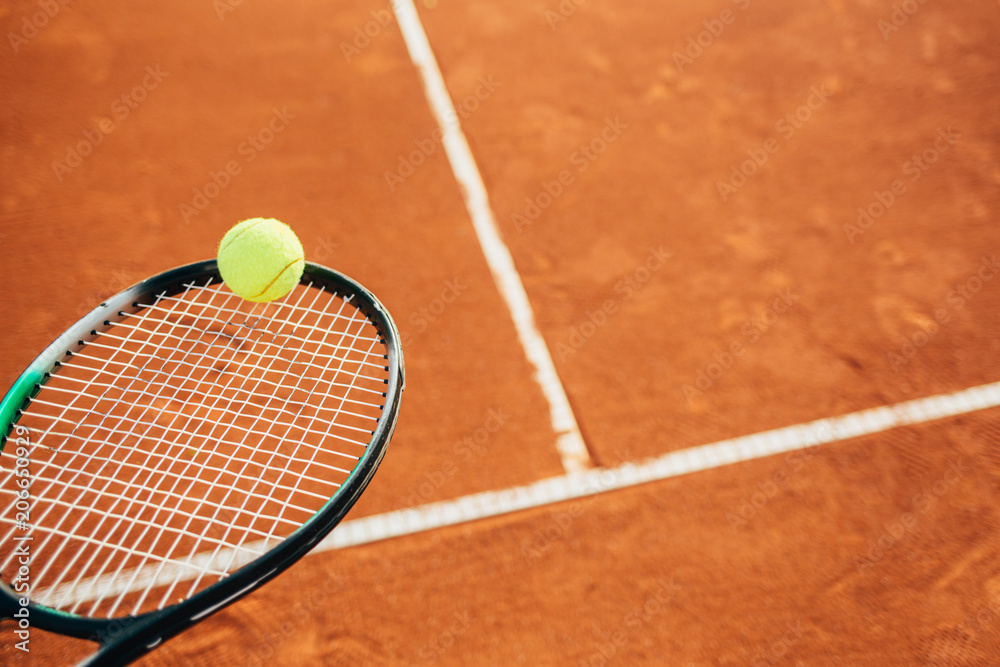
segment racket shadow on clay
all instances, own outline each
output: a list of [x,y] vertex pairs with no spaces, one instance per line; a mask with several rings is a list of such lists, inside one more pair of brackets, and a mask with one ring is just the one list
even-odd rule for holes
[[83,665],[124,665],[267,582],[305,554],[335,527],[359,498],[381,462],[395,425],[405,378],[398,332],[386,309],[362,286],[336,271],[307,262],[300,284],[281,300],[253,305],[224,288],[214,259],[170,270],[135,285],[103,303],[56,340],[17,379],[0,404],[0,616],[15,620],[14,643],[30,637],[32,627],[99,642],[99,649]]

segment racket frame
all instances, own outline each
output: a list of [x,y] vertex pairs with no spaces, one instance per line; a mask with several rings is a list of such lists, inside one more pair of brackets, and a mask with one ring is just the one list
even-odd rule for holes
[[[354,505],[376,472],[395,428],[400,397],[406,383],[399,332],[387,310],[372,293],[352,279],[332,269],[306,261],[301,284],[317,284],[343,298],[353,294],[348,301],[378,327],[387,350],[386,366],[391,369],[385,387],[383,413],[364,453],[340,489],[310,519],[266,553],[180,603],[139,615],[105,619],[84,617],[28,601],[30,627],[98,642],[102,647],[82,665],[126,664],[256,589],[288,568],[331,532]],[[202,287],[222,282],[215,258],[171,269],[134,285],[102,303],[55,340],[18,377],[0,403],[0,452],[5,448],[20,415],[62,362],[121,319],[153,304],[144,301],[183,292],[193,284]],[[17,598],[24,597],[5,581],[0,581],[0,618],[10,618],[21,607]]]

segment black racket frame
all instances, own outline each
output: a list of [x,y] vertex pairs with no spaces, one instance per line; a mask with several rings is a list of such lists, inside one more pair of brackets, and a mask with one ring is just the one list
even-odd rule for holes
[[[288,568],[334,529],[361,496],[381,462],[395,427],[401,394],[406,383],[399,332],[387,310],[372,293],[352,279],[332,269],[306,261],[301,284],[320,285],[346,299],[376,325],[387,350],[386,366],[390,369],[385,388],[383,413],[364,453],[338,492],[307,522],[270,551],[184,601],[156,611],[113,619],[89,618],[28,602],[30,627],[98,642],[101,648],[81,665],[124,665],[256,589]],[[0,447],[2,451],[20,415],[61,362],[125,316],[145,309],[157,298],[181,293],[193,285],[204,286],[222,282],[215,258],[171,269],[126,289],[101,304],[49,345],[15,381],[0,407]],[[9,618],[22,607],[17,599],[23,596],[5,581],[0,581],[0,617]]]

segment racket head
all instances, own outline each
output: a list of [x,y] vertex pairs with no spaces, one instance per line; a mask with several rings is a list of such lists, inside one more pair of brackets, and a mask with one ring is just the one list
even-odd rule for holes
[[[0,539],[0,613],[9,618],[26,606],[32,627],[99,641],[124,660],[130,660],[278,575],[328,534],[357,501],[375,473],[394,430],[405,377],[399,334],[388,312],[370,292],[344,274],[307,262],[300,285],[277,303],[248,304],[222,286],[215,259],[170,270],[139,283],[102,303],[44,350],[20,376],[0,404]],[[47,482],[31,481],[32,521],[42,512],[62,511],[62,521],[82,523],[93,534],[67,552],[67,536],[57,536],[64,550],[45,560],[45,524],[34,527],[30,570],[60,574],[53,585],[31,580],[27,594],[19,588],[15,535],[17,463],[21,453]],[[88,430],[59,439],[73,418],[34,415],[51,411],[56,384],[75,370],[103,363],[105,369],[119,367],[131,372],[131,385],[114,396],[90,396],[76,412]],[[182,547],[158,561],[133,554],[102,565],[101,539],[130,543],[110,546],[111,554],[160,548],[162,538],[150,529],[186,521],[169,534]],[[194,557],[205,574],[180,597],[151,602],[165,585],[172,596],[171,572],[189,568]],[[117,603],[88,605],[97,589],[119,580],[123,573],[147,582],[145,591],[117,592]],[[107,428],[111,404],[131,405],[124,395],[133,390],[153,399],[113,416],[127,431],[123,438],[140,444],[114,445],[114,430]],[[157,330],[172,324],[172,351],[159,370],[172,363],[183,371],[141,383],[157,375]],[[192,505],[199,511],[222,507],[228,514],[213,513],[199,531],[191,529],[191,507],[164,517],[158,504]],[[132,481],[104,500],[99,492],[84,492],[89,478],[110,487],[118,474],[132,475]],[[72,495],[45,504],[46,493],[57,494],[60,482],[77,494],[86,511],[78,518]],[[142,446],[135,427],[154,431],[158,459]],[[249,446],[247,421],[272,428]],[[243,362],[259,347],[269,347],[269,364]],[[153,334],[121,342],[126,331],[141,331],[144,324],[154,327]],[[251,501],[262,482],[273,494],[254,507]],[[183,495],[214,475],[215,487],[200,486],[201,499]],[[178,419],[196,422],[208,432],[192,432],[176,425]],[[198,546],[204,542],[214,553],[207,566]],[[232,460],[243,469],[235,476],[223,474]],[[32,419],[49,426],[38,441]],[[130,526],[128,509],[148,520]],[[306,412],[311,426],[330,424],[326,430],[300,426]],[[179,377],[183,398],[169,393]],[[248,377],[253,377],[254,390],[242,395]],[[212,401],[212,389],[229,397]],[[154,487],[142,486],[143,479],[156,479]],[[280,422],[285,433],[269,433]],[[228,539],[234,524],[240,536]],[[213,447],[200,463],[203,447]],[[188,462],[184,449],[195,450]],[[203,542],[210,531],[217,538]]]

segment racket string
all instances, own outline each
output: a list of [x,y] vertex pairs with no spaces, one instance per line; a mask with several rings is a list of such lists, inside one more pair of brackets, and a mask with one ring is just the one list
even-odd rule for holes
[[[137,582],[149,582],[131,610],[138,614],[155,587],[168,586],[158,605],[167,605],[179,581],[197,572],[187,595],[249,561],[303,523],[295,516],[315,513],[349,474],[348,468],[330,464],[331,457],[353,463],[363,453],[382,409],[386,366],[374,361],[384,341],[376,326],[346,298],[302,286],[294,303],[288,298],[259,314],[228,307],[221,290],[191,283],[182,296],[160,298],[103,333],[69,361],[93,376],[82,380],[61,368],[34,401],[43,411],[29,416],[43,425],[36,481],[46,485],[34,499],[39,508],[49,502],[35,524],[45,523],[43,586],[35,600],[60,605],[94,600],[89,613],[115,614]],[[231,363],[240,352],[254,357],[226,377],[209,375],[220,360]],[[287,387],[300,391],[301,405],[273,400]],[[207,461],[184,460],[179,453],[196,443]],[[234,408],[262,395],[269,400],[249,411]],[[235,318],[244,318],[239,344],[231,336]],[[85,401],[69,387],[92,384]],[[326,446],[331,439],[356,448],[352,452]],[[315,307],[321,296],[336,306],[333,310]],[[178,383],[189,391],[187,401],[177,401]],[[57,561],[62,568],[50,584],[47,575]],[[285,382],[269,377],[281,364]],[[61,512],[60,521],[50,528],[48,515]],[[108,421],[129,420],[124,431]],[[89,536],[77,533],[84,523],[91,527]],[[249,352],[245,343],[259,331]],[[230,359],[222,360],[219,350],[229,350]],[[125,482],[120,471],[134,471]],[[43,441],[59,443],[53,451]]]
[[[251,488],[245,491],[243,504],[236,510],[238,514],[247,512],[247,504],[253,497],[256,501],[260,498],[254,498],[253,493],[259,483],[264,479],[263,474]],[[221,507],[223,507],[232,495],[233,491],[232,486],[226,493],[226,494],[217,505],[213,514],[213,518],[217,515]],[[258,376],[264,376],[273,366],[279,355],[275,355],[270,360],[266,369],[255,363],[255,370],[262,371]],[[310,308],[302,313],[302,318],[305,317],[306,312],[312,312],[316,302],[319,298],[323,290],[313,290],[313,301]],[[264,470],[272,470],[271,465],[275,457],[277,449],[272,449],[266,462],[263,462]],[[172,593],[175,584],[171,584],[157,608],[161,608]],[[270,494],[274,492],[275,486],[271,484],[267,486],[270,490],[269,496],[260,502],[260,508],[266,506],[266,503],[271,500]],[[278,332],[291,323],[286,320],[276,319],[280,324],[278,331],[275,332],[274,338],[277,338]],[[272,427],[278,422],[274,421],[270,421],[267,429],[263,435],[265,437],[270,436]],[[250,432],[257,432],[256,426],[260,421],[261,415],[258,415],[255,422],[250,428]],[[225,532],[222,539],[226,541],[234,524],[231,523]],[[192,587],[192,592],[197,589],[197,585],[201,583],[202,575],[199,575]],[[305,376],[300,374],[296,380],[294,388],[298,388]],[[195,544],[188,555],[189,557],[198,551],[199,544]],[[247,519],[251,524],[260,518],[258,516],[251,516]],[[298,298],[300,303],[306,292],[301,291]],[[243,468],[241,468],[240,473],[244,472],[248,464],[244,464]],[[294,422],[292,422],[286,430],[286,436]],[[285,441],[285,436],[279,436],[280,441]],[[177,541],[170,549],[173,550],[177,545]],[[143,602],[142,598],[137,603],[138,606]],[[344,302],[341,302],[341,312],[343,308]],[[251,377],[252,372],[244,379]],[[244,439],[250,434],[246,433]],[[299,356],[296,352],[295,357]],[[222,547],[217,547],[216,552],[217,550]],[[280,472],[278,477],[280,480]]]
[[[352,342],[349,347],[354,350],[358,350],[357,344],[362,340],[361,335],[364,331],[364,323],[368,322],[367,318],[362,315],[362,318],[356,319],[357,326],[357,330],[352,337]],[[327,421],[327,434],[332,425],[340,422],[339,416],[343,406],[343,400],[340,405],[336,408],[334,418]],[[343,371],[343,367],[347,360],[347,356],[345,355],[339,358],[339,365],[334,374],[335,377],[340,375]],[[345,327],[341,333],[341,344],[349,334],[352,327],[355,322],[352,323]],[[352,379],[349,391],[353,387],[357,380],[360,376],[356,372],[349,375]],[[372,348],[374,347],[377,337],[363,339],[371,342],[370,343],[367,353],[370,354]],[[317,452],[314,448],[312,455],[307,463],[307,467],[313,464]],[[295,491],[297,492],[302,480],[301,476],[295,477]],[[273,522],[267,540],[272,537],[278,524]],[[337,358],[333,356],[329,356],[327,362],[327,367]],[[355,311],[355,316],[362,313],[360,311]],[[342,395],[346,397],[347,393]]]
[[[369,392],[373,399],[365,402],[355,399],[347,399],[347,401],[363,407],[370,407],[373,400],[382,397],[382,392],[370,389],[357,388],[361,391]],[[266,407],[276,412],[282,413],[290,418],[298,418],[298,413],[279,406],[270,405]],[[240,416],[245,413],[226,408],[219,408],[220,416],[233,417]],[[158,408],[157,412],[161,414],[185,414],[176,410],[171,410],[169,403]],[[46,388],[53,392],[64,392],[70,394],[76,394],[77,390],[64,389],[50,384]],[[60,407],[59,402],[49,402],[36,398],[32,400],[40,405],[47,405],[53,407]],[[341,411],[337,414],[348,416],[364,418],[365,414],[346,411]],[[328,399],[337,399],[336,394],[326,393],[314,394],[317,398]],[[362,428],[345,424],[337,424],[338,427],[355,431],[365,431]],[[202,421],[217,423],[221,425],[223,420],[202,416]],[[170,427],[161,425],[164,431],[171,431],[184,432],[180,427]],[[94,410],[77,407],[69,410],[81,411],[90,415]],[[81,437],[70,433],[58,434],[55,436],[75,438]],[[67,424],[75,425],[79,420],[67,419],[59,419]],[[232,424],[232,429],[246,431],[245,427]],[[354,389],[351,384],[336,384],[347,389]],[[76,378],[64,378],[69,381],[84,383]],[[169,383],[149,383],[161,385],[165,388],[169,388]],[[249,401],[254,394],[245,392]],[[350,443],[355,441],[345,438],[340,438]],[[137,404],[133,404],[129,407],[144,407]],[[99,385],[104,384],[95,382],[88,384]],[[153,422],[140,422],[142,424],[148,424]],[[242,391],[236,387],[237,392]],[[317,431],[317,436],[322,433]],[[334,433],[331,437],[337,437]]]
[[[223,509],[233,492],[234,487],[230,485],[225,496],[214,505],[215,509],[204,526],[204,532],[208,532],[212,527],[212,523]],[[241,518],[244,513],[246,501],[252,497],[252,489],[249,491],[240,490],[245,494],[245,501],[243,506],[236,510],[235,517],[228,508],[224,511],[232,517],[223,539],[228,538],[232,526],[236,524],[235,518]],[[135,603],[135,610],[140,609],[145,600],[151,590],[145,589]],[[187,517],[184,528],[188,527],[203,505],[199,504]],[[173,554],[181,542],[182,535],[177,534],[172,545],[166,549]],[[276,339],[285,326],[292,323],[285,321],[272,333],[272,340]],[[216,408],[222,397],[222,392],[215,392],[215,399],[209,409]],[[195,541],[191,549],[191,554],[197,553],[202,544],[202,540],[200,539]],[[241,387],[247,384],[253,376],[253,371],[242,376],[242,380]],[[270,459],[262,465],[262,472],[259,479],[264,477],[264,472],[269,470],[271,461],[274,455]],[[213,424],[210,432],[203,437],[206,442],[211,439],[218,425]],[[220,486],[220,474],[216,478],[208,482],[210,487],[213,488]],[[123,600],[119,597],[112,606],[111,613],[113,614],[117,609]],[[146,561],[141,561],[137,567],[133,568],[133,578],[142,567],[146,565]],[[182,445],[189,447],[193,446],[192,440],[194,437],[194,433],[189,433],[188,441]],[[154,546],[160,542],[165,536],[162,532],[154,537]],[[256,430],[255,423],[245,435],[243,440]],[[174,480],[174,489],[187,469],[181,471],[181,476]],[[261,335],[255,338],[255,342],[258,342],[265,337],[265,332],[263,329]],[[235,376],[231,376],[228,381],[226,388],[231,388],[232,382]],[[172,585],[165,595],[164,600],[166,600],[172,592]],[[144,531],[139,537],[140,541],[147,536],[148,531]],[[210,573],[206,571],[198,574],[197,580],[200,581],[204,574]],[[195,482],[191,481],[185,493],[189,492]],[[244,463],[243,467],[239,472],[241,475],[246,469],[248,464]],[[253,517],[246,518],[248,525],[252,525]],[[156,573],[153,574],[154,578],[159,571],[164,566],[161,562]],[[124,568],[125,562],[119,563],[119,572]],[[216,442],[213,448],[213,452],[217,450],[218,446],[218,442]],[[264,305],[265,312],[269,308],[271,304]],[[215,293],[209,298],[213,298],[219,294]],[[162,607],[165,602],[162,602],[157,608]],[[254,313],[257,308],[262,306],[254,306]],[[193,462],[187,465],[187,468],[191,466]],[[244,529],[244,540],[246,536],[246,532]],[[274,359],[272,358],[271,365],[273,365]],[[256,421],[260,420],[259,414]],[[259,364],[256,369],[259,370]],[[228,462],[232,461],[231,457]],[[268,320],[273,319],[269,317]]]
[[[131,530],[135,526],[136,522],[127,523],[120,519],[107,531],[109,538],[125,525],[125,532],[118,538],[119,550],[126,555],[118,560],[123,563],[134,557],[142,557],[142,552],[136,547],[123,547]],[[135,472],[127,483],[134,483],[142,473],[143,468],[149,470],[144,482],[139,485],[141,489],[137,495],[141,494],[143,490],[148,490],[151,499],[155,492],[147,486],[154,477],[163,458],[156,461],[156,466],[152,469],[145,468],[145,464],[153,457],[153,450],[145,454],[145,459]],[[135,436],[142,438],[148,433],[151,427],[147,427],[140,433],[136,433],[136,428],[141,423],[140,419],[131,418],[129,429],[122,434],[120,440],[106,442],[112,447],[112,454],[120,454],[125,442],[131,437]],[[140,395],[146,393],[146,389],[141,383],[140,372],[135,377],[127,378],[128,382],[122,392],[122,396],[112,400],[112,404],[106,413],[101,415],[99,425],[115,415],[115,408],[121,407],[126,390],[139,383],[139,389]],[[107,493],[110,483],[106,483],[103,487],[95,493],[90,505],[86,508],[77,521],[71,534],[76,534],[78,529],[90,513],[97,511],[97,506],[100,500],[111,495]],[[120,494],[114,497],[110,508],[101,507],[101,516],[90,532],[90,538],[94,539],[104,526],[109,511],[114,510],[123,499]],[[55,586],[59,585],[63,580],[73,569],[79,559],[84,553],[84,549],[79,549],[70,559],[56,579]],[[88,560],[81,567],[77,567],[77,576],[75,581],[79,581],[102,553],[102,549],[94,549]],[[117,552],[113,549],[105,549],[106,553],[104,560],[99,567],[98,577],[114,560]],[[49,566],[57,561],[63,549],[70,545],[74,541],[65,539],[58,546]],[[133,359],[138,359],[145,347],[155,339],[151,336],[142,342]],[[176,327],[176,323],[170,323],[166,320],[157,320],[152,333],[158,332],[163,324],[168,324],[172,327]],[[135,506],[135,496],[127,502],[123,515]],[[197,301],[193,299],[186,301],[185,309],[188,314]],[[153,407],[155,399],[161,394],[159,390],[145,408],[146,412]],[[111,351],[113,356],[120,350],[127,353],[127,348],[122,346]],[[65,512],[57,528],[70,516],[71,512]],[[137,330],[129,331],[129,342],[138,331]],[[185,296],[193,289],[195,285],[190,285],[186,288]],[[155,359],[155,352],[158,347],[154,343],[151,358]],[[170,356],[162,361],[161,369],[169,362]],[[106,391],[100,395],[102,399],[107,397],[110,392]],[[47,571],[47,567],[38,578],[43,579]],[[124,468],[119,464],[115,471],[120,471]],[[124,417],[129,417],[130,411],[126,411]],[[89,438],[81,444],[89,444]],[[110,544],[110,538],[104,541]],[[76,611],[76,605],[70,611]],[[100,472],[105,468],[102,464]],[[94,407],[100,404],[99,400]],[[80,423],[85,423],[85,418]],[[80,454],[84,451],[81,447]],[[143,365],[148,366],[149,362]],[[106,369],[105,365],[102,370]]]
[[[347,330],[353,322],[353,320],[347,322],[341,335],[341,342],[343,342]],[[342,300],[339,310],[334,316],[335,319],[341,315],[346,304],[346,302]],[[250,493],[248,493],[244,499],[244,501],[240,508],[241,511],[245,509],[250,497]],[[196,580],[192,584],[191,591],[195,591],[200,583],[200,580]],[[270,500],[273,493],[273,486],[268,495],[268,500]],[[255,516],[255,518],[259,520],[260,516],[259,509]],[[219,551],[218,546],[213,554],[213,557],[217,555]],[[269,539],[273,530],[268,532],[268,536],[265,540],[265,542]],[[331,330],[324,332],[324,340]],[[317,293],[314,298],[313,305],[315,305],[315,300],[320,295]],[[286,427],[286,436],[291,427],[290,423],[287,429]],[[299,382],[296,383],[296,388],[301,382],[301,376]],[[268,463],[274,458],[273,453]],[[228,537],[228,529],[226,534],[224,537]],[[332,348],[337,349],[336,345]],[[298,357],[298,351],[295,356]],[[250,489],[251,493],[254,489]],[[230,567],[228,563],[226,567]],[[332,356],[327,359],[332,359]],[[286,471],[287,469],[287,462],[286,464]]]
[[[80,440],[83,444],[94,440],[75,434],[52,431],[52,435],[62,439],[63,443],[72,440]],[[138,424],[158,426],[166,433],[174,432],[178,435],[182,435],[187,432],[179,427],[171,427],[159,425],[154,422],[144,422],[137,419]],[[232,430],[249,431],[248,429],[234,425],[226,425],[223,420],[211,420],[202,418],[201,421],[221,426],[225,425]],[[238,448],[247,448],[236,441],[220,438],[218,442]],[[357,442],[336,434],[328,434],[332,437],[341,440],[349,444],[358,444]],[[320,463],[320,466],[336,472],[350,472],[340,468]],[[356,456],[341,452],[331,452],[337,455],[352,460],[356,460]],[[49,406],[59,406],[56,403],[35,399],[38,405]],[[177,443],[164,437],[157,437],[152,440],[169,444]],[[160,410],[162,414],[184,415],[183,412],[178,411]],[[90,460],[99,460],[114,461],[111,459],[91,454]],[[301,430],[314,435],[322,435],[322,432],[304,428]],[[76,423],[71,420],[53,418],[71,424]],[[106,429],[113,436],[116,432],[112,429]],[[353,430],[364,430],[357,427],[349,427]],[[52,451],[66,452],[64,448]],[[239,413],[226,413],[239,417]],[[141,451],[131,447],[130,451]],[[107,444],[107,440],[101,440],[102,443]]]
[[[329,433],[329,431],[333,424],[336,423],[336,420],[332,420],[327,423],[327,436]],[[368,352],[369,354],[376,344],[377,340],[371,340]],[[309,464],[313,464],[316,453],[315,449],[311,458],[310,459]],[[299,478],[295,484],[295,490],[298,491],[298,488],[302,480]],[[274,530],[277,526],[277,523],[273,524],[270,532],[269,537],[273,534]],[[338,413],[343,409],[344,400],[342,400],[341,405],[337,407]],[[353,377],[356,382],[358,376],[354,375]]]
[[[220,510],[224,505],[229,496],[228,492],[226,496],[216,506],[215,511],[205,524],[203,534],[211,529],[212,523],[216,518]],[[141,608],[151,590],[146,587],[136,601],[133,613],[135,613]],[[139,571],[148,563],[144,560],[133,569],[131,578],[129,582],[137,576]],[[215,397],[211,406],[208,407],[209,411],[217,406],[222,396],[222,392],[215,392]],[[173,543],[166,551],[173,553],[181,539],[181,535],[179,533]],[[110,613],[114,615],[119,605],[123,602],[123,598],[118,597],[113,604]],[[184,473],[191,464],[189,461],[188,465],[175,480],[171,490],[173,490],[179,484]],[[199,504],[192,512],[189,516],[184,528],[188,526],[200,507]],[[206,434],[205,438],[206,442],[213,434],[218,425],[213,423],[211,430]],[[204,539],[199,539],[194,542],[193,552],[197,552]],[[221,472],[209,484],[213,487],[218,485],[221,478]],[[242,377],[241,387],[246,384],[250,378],[250,374],[247,374]],[[188,433],[188,440],[183,446],[192,447],[191,440],[194,434]],[[125,562],[119,564],[118,571],[114,572],[116,577],[120,574],[124,567]],[[164,536],[162,532],[154,538],[154,546],[159,543],[160,539]],[[227,389],[231,387],[232,382],[236,376],[232,375],[227,382]],[[261,329],[261,334],[254,340],[256,342],[263,338],[266,330]],[[185,491],[185,494],[189,493],[195,482],[191,481]],[[163,565],[161,562],[153,578],[162,570]],[[198,575],[199,581],[205,573],[205,571],[199,571]],[[219,444],[217,441],[213,448],[213,454],[217,449]],[[255,314],[258,307],[256,304],[251,312]],[[140,540],[145,537],[146,531],[140,536]],[[248,433],[244,435],[244,441],[248,434],[252,432],[252,428]],[[210,299],[214,298],[218,294],[213,294]],[[100,600],[96,600],[95,605],[100,603]],[[265,311],[270,304],[264,306]],[[246,466],[245,464],[243,469],[239,472],[242,473]],[[233,461],[230,458],[226,463]],[[276,331],[273,337],[276,337],[277,333]],[[245,321],[249,323],[249,318]],[[252,329],[252,325],[248,325]]]
[[[58,416],[59,420],[65,420],[66,412],[73,407],[86,395],[82,392],[73,396],[69,402],[64,406]],[[48,525],[47,519],[56,506],[52,505],[43,513],[41,517],[33,517],[32,533],[36,525]],[[61,476],[62,472],[72,470],[78,456],[85,456],[82,451],[77,454],[74,454],[67,463],[57,469],[58,473],[57,478]],[[55,561],[54,559],[48,561],[44,570],[39,574],[35,575],[34,580],[36,587],[39,580],[44,580],[44,576]],[[36,559],[39,552],[43,552],[56,533],[50,533],[40,545],[36,549]],[[46,439],[54,427],[55,421],[41,435],[36,442],[40,443]],[[54,459],[46,462],[42,468],[43,473],[49,466],[54,465]],[[72,483],[82,474],[82,468],[68,481]],[[64,486],[57,499],[62,499],[68,489]],[[107,361],[99,370],[99,373],[107,372]],[[112,357],[125,351],[116,349],[112,353]],[[12,555],[0,567],[0,569],[6,568]],[[79,423],[72,420],[66,420],[77,425],[82,424],[82,419]],[[38,493],[35,497],[36,502],[43,496]],[[98,399],[99,400],[108,393],[109,389],[104,392]],[[61,519],[55,528],[61,527]],[[4,539],[5,543],[9,538],[9,533]],[[83,497],[82,492],[78,498]],[[103,471],[103,467],[98,472]]]

